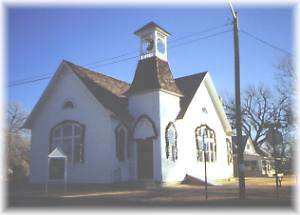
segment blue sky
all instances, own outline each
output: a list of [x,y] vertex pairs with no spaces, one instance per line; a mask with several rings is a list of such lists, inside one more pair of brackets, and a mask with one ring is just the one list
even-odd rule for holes
[[[42,74],[54,73],[62,60],[65,59],[80,65],[84,65],[107,58],[134,51],[139,49],[139,39],[132,33],[148,22],[153,21],[160,25],[172,34],[169,41],[171,46],[173,40],[188,35],[194,35],[189,38],[180,42],[187,42],[205,36],[223,31],[231,28],[231,26],[203,34],[198,33],[204,30],[230,22],[231,14],[229,9],[220,7],[166,8],[161,7],[151,8],[104,8],[99,7],[87,8],[46,8],[12,7],[7,9],[7,24],[6,28],[7,38],[7,82],[12,83],[18,80]],[[174,78],[208,70],[220,95],[227,93],[233,93],[234,85],[233,36],[231,31],[211,38],[202,40],[177,47],[168,51],[168,59]],[[289,7],[265,7],[257,8],[238,8],[241,28],[281,48],[293,53],[293,9]],[[271,86],[274,78],[274,65],[284,54],[240,33],[241,85],[243,89],[250,84],[264,83]],[[30,84],[7,88],[8,101],[19,101],[27,111],[30,111],[38,100],[50,80],[46,80]],[[133,78],[137,63],[137,58],[111,65],[99,66],[116,60],[106,61],[94,66],[94,70],[130,83]],[[134,56],[134,53],[123,58]]]

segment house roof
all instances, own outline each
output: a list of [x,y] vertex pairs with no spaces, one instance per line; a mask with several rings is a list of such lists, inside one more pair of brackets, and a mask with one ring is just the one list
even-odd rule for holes
[[[254,149],[257,154],[264,157],[268,157],[269,156],[267,152],[264,151],[258,147],[257,147],[253,144]],[[232,136],[233,153],[236,154],[237,154],[237,136]],[[242,138],[242,148],[244,152],[245,147],[247,143],[247,141],[249,137],[248,135],[243,135]]]
[[126,93],[128,95],[135,93],[143,92],[151,90],[159,89],[164,90],[177,95],[182,96],[183,94],[177,86],[171,72],[168,62],[162,60],[155,56],[140,60],[139,60],[133,81],[129,89]]
[[[238,145],[237,140],[237,136],[232,136],[232,145],[233,153],[236,154],[237,154],[237,150],[238,152],[237,147]],[[242,135],[242,140],[241,142],[242,146],[242,150],[244,151],[247,141],[249,137],[248,135]]]
[[147,29],[155,29],[155,28],[159,29],[165,33],[169,35],[171,34],[168,32],[163,28],[156,24],[156,23],[152,21],[150,22],[137,30],[137,31],[134,32],[134,34],[138,35],[139,33]]
[[109,110],[118,117],[125,122],[129,122],[133,119],[129,112],[127,108],[127,98],[122,94],[129,89],[130,85],[124,81],[118,80],[109,76],[96,72],[90,70],[74,64],[70,62],[65,61],[70,67],[75,74],[79,77],[89,90],[103,106]]
[[177,119],[182,119],[194,96],[199,86],[207,73],[208,72],[201,72],[203,73],[199,73],[187,76],[182,77],[175,79],[175,82],[177,86],[183,94],[185,96],[181,98],[180,102],[180,106],[181,108],[179,113],[177,117]]
[[258,147],[253,146],[255,147],[254,148],[257,154],[259,154],[261,156],[266,157],[270,157],[271,155],[271,154],[264,150]]

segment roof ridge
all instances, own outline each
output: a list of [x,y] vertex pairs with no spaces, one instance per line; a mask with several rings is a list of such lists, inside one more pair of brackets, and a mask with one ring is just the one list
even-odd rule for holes
[[104,76],[115,80],[121,82],[130,86],[131,85],[127,82],[113,77],[102,73],[101,72],[97,72],[85,67],[79,65],[66,60],[62,60],[68,64],[72,64],[71,65],[76,67],[82,70],[82,69],[87,71],[88,72],[95,74],[95,75]]
[[205,72],[200,72],[189,75],[184,76],[175,78],[174,80],[177,80],[190,77],[198,75],[201,75],[205,73],[208,73],[208,71],[203,71]]

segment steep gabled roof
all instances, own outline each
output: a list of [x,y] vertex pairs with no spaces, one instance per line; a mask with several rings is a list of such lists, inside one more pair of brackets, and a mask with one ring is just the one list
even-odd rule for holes
[[199,73],[187,76],[182,77],[175,79],[175,82],[179,89],[180,89],[184,96],[180,100],[180,106],[181,108],[179,113],[177,117],[177,119],[182,119],[194,96],[196,92],[202,81],[207,73],[208,72],[201,72],[203,73]]
[[126,93],[128,95],[135,93],[143,92],[151,90],[161,89],[177,95],[182,97],[182,92],[178,88],[173,78],[168,62],[162,60],[155,56],[140,60],[139,60],[133,81],[129,89]]
[[[252,141],[251,142],[252,144],[256,153],[257,154],[263,157],[269,157],[270,155],[270,154],[261,148],[258,147],[254,145]],[[236,154],[237,154],[237,136],[232,136],[233,153]],[[251,138],[247,135],[242,135],[242,149],[244,152],[245,148],[245,147],[249,138]]]
[[63,61],[59,67],[59,68],[53,77],[29,116],[23,126],[25,128],[31,128],[31,122],[35,114],[45,99],[48,94],[50,89],[54,84],[58,78],[58,73],[61,72],[63,67],[66,66],[71,69],[74,73],[83,83],[87,88],[102,105],[112,114],[121,120],[125,123],[128,122],[130,123],[133,119],[129,112],[127,108],[127,98],[122,94],[127,90],[128,90],[130,85],[127,83],[105,75],[90,70],[74,64],[67,61]]
[[133,119],[129,113],[127,106],[127,98],[122,94],[129,89],[130,85],[125,82],[100,73],[94,72],[90,70],[74,64],[66,61],[72,70],[80,79],[86,86],[90,91],[103,106],[112,112],[118,117],[125,122],[129,121],[129,122]]
[[254,147],[257,154],[258,154],[263,157],[270,157],[271,155],[271,153],[269,153],[266,151],[258,147]]

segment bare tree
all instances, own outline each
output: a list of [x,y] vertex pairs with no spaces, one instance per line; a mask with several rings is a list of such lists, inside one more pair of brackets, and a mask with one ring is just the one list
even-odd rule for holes
[[275,77],[276,83],[275,87],[281,100],[283,101],[281,107],[282,107],[285,121],[284,122],[286,127],[293,127],[294,125],[294,116],[292,108],[295,101],[295,94],[296,74],[293,65],[292,59],[290,57],[286,57],[281,59],[277,65],[275,65],[277,72],[275,73]]
[[[243,133],[251,137],[255,146],[258,151],[265,142],[267,129],[266,123],[275,123],[281,125],[276,128],[283,134],[284,140],[280,146],[276,146],[279,150],[279,154],[282,156],[286,156],[287,154],[291,154],[291,142],[293,142],[293,132],[290,130],[293,124],[292,115],[292,102],[294,99],[294,91],[295,73],[290,58],[285,58],[275,67],[279,70],[275,75],[276,84],[275,85],[275,91],[272,92],[269,88],[261,84],[258,86],[249,86],[242,94],[241,108],[242,116],[242,125]],[[235,106],[234,99],[229,97],[224,102],[224,107],[234,129],[235,127]]]
[[27,117],[27,115],[23,109],[22,108],[20,104],[15,102],[16,103],[11,103],[8,105],[7,116],[7,132],[15,134],[18,134],[23,130],[22,127]]
[[[266,131],[265,124],[267,122],[272,118],[271,114],[272,104],[270,100],[271,96],[270,91],[263,85],[258,86],[260,87],[251,86],[246,89],[242,94],[241,108],[242,116],[242,129],[244,134],[250,136],[256,148],[258,148],[264,143]],[[235,128],[235,104],[233,98],[228,98],[230,99],[225,100],[224,106],[227,114],[231,122],[232,127]]]
[[6,136],[7,168],[7,172],[10,178],[17,180],[22,180],[28,175],[29,171],[29,161],[28,154],[29,150],[30,142],[26,136],[27,134],[25,130],[22,127],[27,117],[27,114],[19,103],[10,103],[7,110],[6,115],[7,119],[6,123],[6,130],[5,132]]

